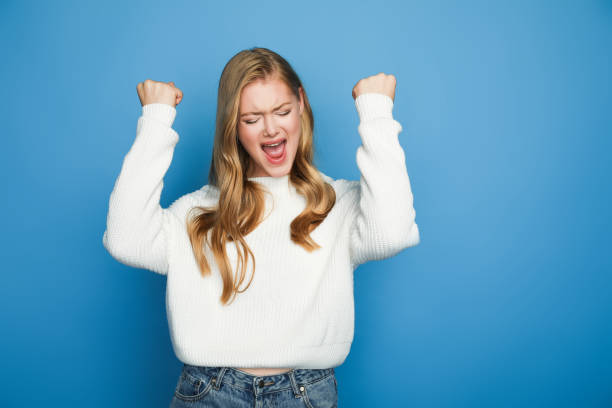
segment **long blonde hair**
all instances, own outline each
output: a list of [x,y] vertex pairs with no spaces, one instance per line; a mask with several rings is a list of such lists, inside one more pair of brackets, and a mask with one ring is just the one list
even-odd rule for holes
[[[237,293],[244,292],[251,284],[255,270],[255,258],[244,237],[262,222],[265,208],[264,187],[247,179],[251,158],[240,142],[237,136],[240,96],[243,88],[254,81],[275,76],[286,84],[299,100],[299,88],[302,87],[304,108],[301,117],[301,136],[294,161],[289,176],[289,181],[306,200],[305,209],[290,223],[290,236],[292,241],[310,252],[321,247],[309,235],[326,217],[335,204],[336,196],[333,187],[322,178],[313,162],[314,150],[313,135],[314,119],[306,93],[299,78],[288,62],[278,54],[266,48],[255,47],[240,52],[233,56],[224,67],[219,83],[215,134],[211,166],[209,173],[209,184],[219,189],[219,201],[215,207],[192,207],[198,213],[187,221],[187,230],[202,277],[212,274],[211,269],[204,253],[204,244],[209,245],[223,280],[221,303],[226,306],[233,301]],[[237,267],[240,271],[240,278],[234,278],[226,251],[227,242],[234,242],[237,250]],[[245,278],[247,261],[249,256],[253,259],[253,275],[244,289],[238,290]]]

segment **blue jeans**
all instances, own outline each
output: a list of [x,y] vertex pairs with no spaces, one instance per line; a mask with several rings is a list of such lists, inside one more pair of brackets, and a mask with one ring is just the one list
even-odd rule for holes
[[188,407],[237,407],[260,408],[267,407],[336,408],[338,404],[337,384],[334,368],[320,369],[292,369],[287,372],[275,375],[256,376],[232,367],[209,367],[184,364],[169,408]]

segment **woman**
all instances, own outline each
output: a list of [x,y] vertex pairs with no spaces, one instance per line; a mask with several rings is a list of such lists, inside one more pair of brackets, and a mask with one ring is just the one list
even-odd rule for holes
[[104,246],[119,262],[167,275],[166,307],[173,349],[184,365],[170,406],[224,406],[337,407],[337,384],[334,368],[342,364],[349,352],[354,332],[353,269],[367,261],[391,257],[420,241],[404,154],[397,138],[402,126],[391,117],[396,78],[382,73],[362,79],[353,88],[362,144],[357,150],[356,159],[361,175],[360,181],[332,179],[314,166],[313,115],[300,79],[285,59],[265,47],[240,51],[226,64],[219,82],[215,136],[208,184],[174,201],[168,208],[161,208],[159,202],[164,178],[179,138],[172,126],[183,93],[173,84],[147,80],[136,87],[144,111],[138,121],[136,138],[124,161],[110,198]]

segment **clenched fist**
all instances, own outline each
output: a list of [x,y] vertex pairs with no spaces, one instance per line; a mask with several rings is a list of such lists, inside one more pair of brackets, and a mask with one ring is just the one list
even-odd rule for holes
[[355,99],[360,95],[366,93],[379,93],[388,95],[393,101],[395,92],[396,80],[395,76],[391,74],[388,75],[381,72],[381,73],[361,79],[357,82],[352,91],[353,98]]
[[163,103],[175,107],[181,102],[183,94],[181,90],[176,87],[172,81],[168,82],[169,83],[155,81],[148,79],[143,82],[137,84],[137,92],[142,106],[153,103]]

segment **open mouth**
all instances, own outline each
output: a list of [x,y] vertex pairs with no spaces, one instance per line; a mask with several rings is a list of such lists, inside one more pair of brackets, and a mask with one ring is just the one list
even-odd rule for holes
[[267,157],[272,161],[279,161],[283,159],[285,154],[285,148],[287,140],[283,139],[273,143],[262,144],[261,146]]

